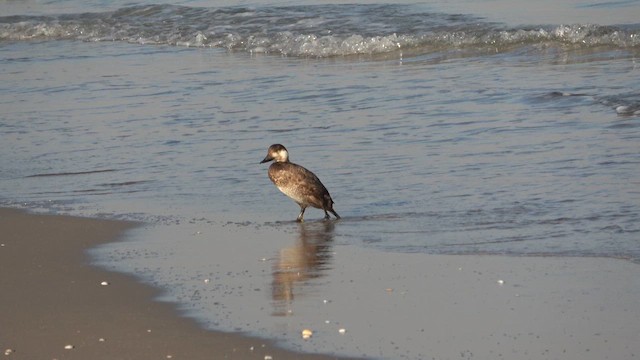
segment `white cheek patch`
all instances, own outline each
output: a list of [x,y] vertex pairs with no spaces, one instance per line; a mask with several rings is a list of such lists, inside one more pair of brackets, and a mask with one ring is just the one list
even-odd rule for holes
[[288,154],[287,150],[282,150],[284,149],[277,151],[277,154],[276,159],[284,161],[286,159],[288,159]]

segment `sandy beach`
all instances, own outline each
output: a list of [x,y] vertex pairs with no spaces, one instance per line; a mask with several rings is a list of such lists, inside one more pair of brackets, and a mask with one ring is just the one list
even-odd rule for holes
[[[640,355],[640,307],[637,302],[640,286],[638,265],[624,260],[593,258],[502,257],[498,256],[450,256],[388,253],[333,245],[331,267],[322,278],[312,279],[307,276],[318,263],[308,264],[309,251],[317,251],[316,238],[304,232],[299,240],[304,246],[285,246],[273,260],[273,281],[264,283],[273,291],[273,302],[279,299],[277,290],[285,286],[298,297],[287,301],[296,314],[287,321],[302,319],[315,331],[311,341],[303,341],[296,325],[285,344],[308,354],[284,350],[267,341],[242,335],[204,330],[191,319],[179,316],[172,303],[154,301],[160,292],[125,275],[101,270],[88,264],[87,249],[121,239],[126,230],[138,226],[134,223],[48,215],[33,215],[14,210],[1,209],[0,226],[3,235],[0,250],[0,286],[3,290],[0,300],[0,347],[9,359],[295,359],[321,359],[333,357],[313,353],[368,354],[367,358],[399,358],[472,359],[477,358],[536,359],[630,359]],[[249,274],[265,273],[260,262],[239,261],[228,254],[238,252],[237,245],[244,243],[243,258],[256,258],[269,247],[279,246],[287,241],[257,230],[237,228],[231,232],[236,236],[220,236],[222,229],[215,229],[219,241],[214,244],[218,251],[200,249],[197,243],[190,239],[195,251],[207,252],[207,261],[216,264],[225,273],[233,273],[241,267]],[[231,316],[246,309],[254,312],[264,304],[265,290],[252,295],[216,299],[226,303]],[[241,276],[227,276],[219,281],[229,294],[245,285]],[[333,322],[325,324],[325,319],[338,319],[348,328],[346,334],[339,335]],[[202,283],[201,294],[218,291]],[[250,240],[251,234],[263,237],[260,243]],[[307,231],[314,229],[314,223],[299,226]],[[299,274],[294,278],[280,279],[284,274]],[[286,273],[276,267],[288,262]],[[317,306],[321,298],[330,299],[325,305]],[[294,262],[301,255],[308,260]],[[234,309],[234,302],[243,309]]]
[[124,275],[100,270],[87,264],[86,250],[96,245],[118,239],[127,230],[137,225],[132,223],[59,216],[33,215],[14,210],[0,209],[0,287],[2,291],[0,298],[0,349],[7,359],[264,359],[270,356],[274,359],[327,359],[332,357],[299,354],[274,347],[270,342],[238,335],[201,330],[192,320],[178,317],[171,304],[151,301],[158,292]]
[[[464,359],[569,360],[637,359],[640,355],[640,68],[640,1],[552,0],[471,2],[467,0],[337,2],[330,0],[295,2],[282,0],[166,2],[138,1],[21,0],[0,2],[0,133],[0,283],[0,358],[5,359],[284,359],[345,357],[384,360]],[[323,211],[309,207],[303,224],[295,222],[300,207],[273,185],[262,161],[270,144],[286,145],[291,161],[313,171],[331,194],[340,221],[322,221]]]

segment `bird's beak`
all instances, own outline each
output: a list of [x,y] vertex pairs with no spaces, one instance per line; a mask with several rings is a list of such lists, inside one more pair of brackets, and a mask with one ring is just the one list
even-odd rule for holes
[[272,156],[268,155],[260,162],[260,164],[268,162],[273,160],[274,158]]

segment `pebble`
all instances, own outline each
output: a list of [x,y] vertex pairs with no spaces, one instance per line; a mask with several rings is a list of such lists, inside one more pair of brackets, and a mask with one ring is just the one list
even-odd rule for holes
[[306,340],[307,339],[311,338],[313,334],[312,330],[308,329],[304,329],[303,331],[302,329],[302,338]]
[[67,345],[66,346],[65,344],[64,349],[69,350],[74,349],[74,346],[69,344]]
[[346,333],[346,329],[345,328],[341,328],[337,331],[341,334],[345,334]]
[[208,279],[204,279],[204,283],[207,283],[207,285],[210,281],[210,279],[206,278]]
[[102,281],[101,284],[102,286],[106,286],[109,285],[109,282],[105,281]]
[[497,280],[497,283],[500,285],[504,285],[505,281],[504,283],[504,280]]
[[14,350],[12,349],[6,349],[4,353],[7,356],[12,355],[10,354],[14,353]]
[[264,360],[273,360],[273,357],[269,355],[265,355],[264,358]]

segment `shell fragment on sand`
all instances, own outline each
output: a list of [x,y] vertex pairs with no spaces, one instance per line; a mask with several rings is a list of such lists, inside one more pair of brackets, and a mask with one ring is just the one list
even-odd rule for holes
[[312,337],[313,333],[313,331],[309,329],[303,329],[301,333],[303,339],[307,340],[308,339]]

